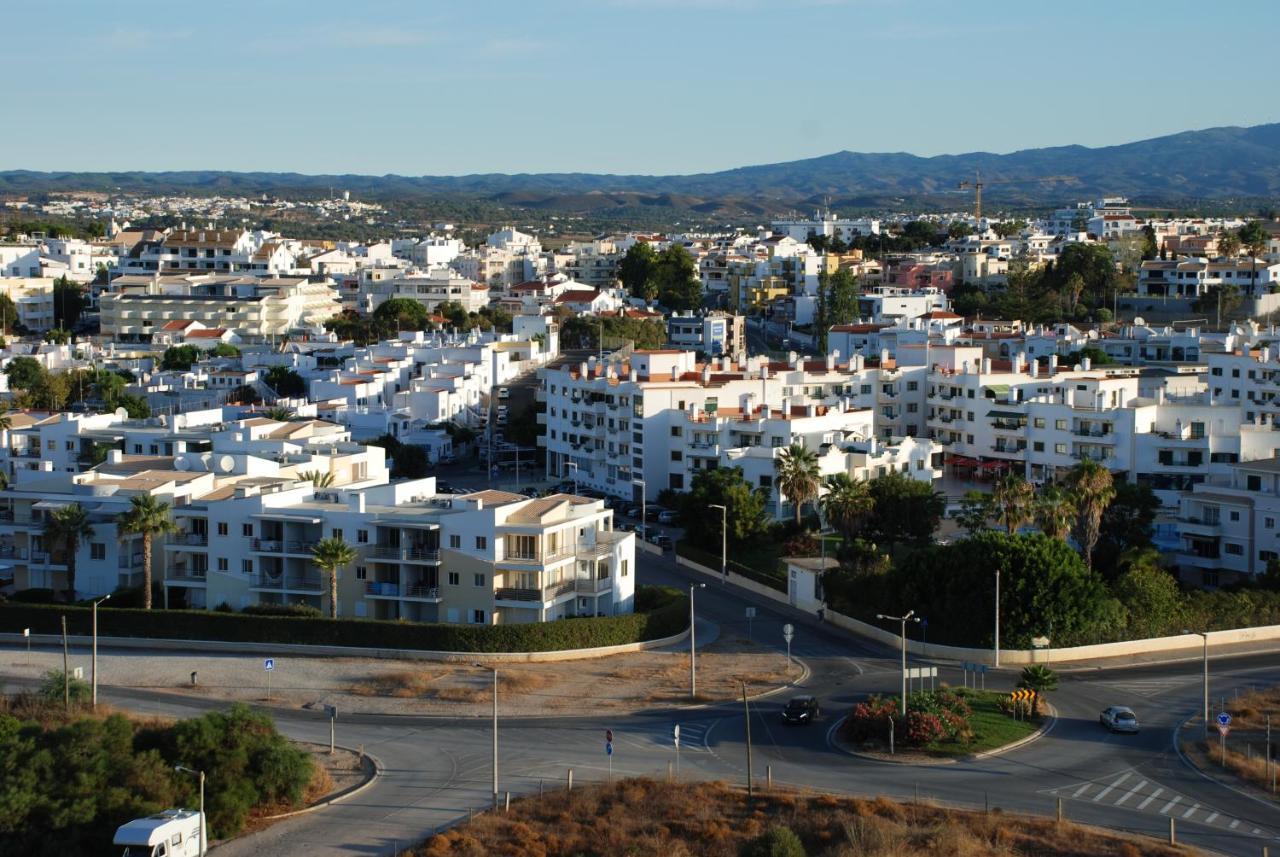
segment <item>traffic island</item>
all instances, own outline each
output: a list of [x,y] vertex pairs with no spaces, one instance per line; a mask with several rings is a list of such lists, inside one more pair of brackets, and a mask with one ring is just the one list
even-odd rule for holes
[[1280,718],[1275,718],[1276,735],[1271,734],[1271,719],[1267,712],[1280,708],[1280,686],[1246,692],[1211,711],[1208,729],[1198,715],[1184,722],[1178,730],[1178,748],[1184,761],[1206,777],[1263,801],[1280,804],[1280,772],[1277,757],[1280,753],[1275,745],[1280,739]]
[[893,697],[873,696],[855,706],[833,731],[831,741],[837,748],[854,755],[884,761],[908,764],[943,764],[999,754],[1031,742],[1045,733],[1054,721],[1052,710],[1042,701],[1035,705],[1006,693],[966,688],[944,689],[911,694],[905,725],[897,716],[898,700]]

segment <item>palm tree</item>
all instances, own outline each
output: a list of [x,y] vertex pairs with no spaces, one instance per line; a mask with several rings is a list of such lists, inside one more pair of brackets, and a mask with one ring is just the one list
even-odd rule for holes
[[1035,695],[1032,711],[1033,715],[1038,714],[1040,698],[1042,694],[1056,690],[1059,682],[1058,676],[1047,666],[1040,664],[1034,664],[1023,668],[1017,686],[1033,691]]
[[67,570],[66,579],[66,600],[70,602],[75,600],[76,559],[79,546],[82,541],[92,537],[95,531],[83,506],[76,501],[52,512],[45,523],[43,533],[47,544],[61,546],[64,552]]
[[338,569],[353,562],[357,557],[357,550],[340,538],[326,538],[318,542],[312,547],[313,563],[328,573],[329,609],[331,619],[337,617],[337,589],[336,574]]
[[153,536],[169,534],[177,531],[178,527],[170,515],[170,504],[157,500],[154,496],[147,494],[132,497],[130,508],[117,517],[118,530],[122,533],[142,535],[143,555],[143,608],[148,610],[152,609],[152,556]]
[[6,413],[4,414],[0,414],[0,430],[6,430],[12,428],[11,417]]
[[1100,534],[1100,526],[1102,515],[1115,494],[1114,481],[1111,472],[1096,461],[1085,459],[1070,471],[1067,480],[1077,512],[1075,534],[1088,566],[1092,568],[1092,555]]
[[820,482],[820,475],[816,454],[801,444],[792,444],[775,459],[775,466],[778,490],[795,504],[795,524],[800,525],[803,504],[817,498]]
[[334,482],[334,476],[332,472],[321,472],[317,470],[299,472],[298,478],[305,481],[310,481],[314,487],[323,488],[332,486]]
[[1006,528],[1009,535],[1015,535],[1021,526],[1032,519],[1032,505],[1034,498],[1034,487],[1017,473],[1009,473],[997,483],[993,492],[992,503],[997,521]]
[[1035,522],[1043,533],[1054,539],[1065,540],[1071,529],[1072,523],[1076,515],[1075,503],[1071,495],[1056,486],[1048,486],[1039,493],[1034,506]]
[[1218,237],[1218,249],[1220,255],[1230,261],[1235,260],[1238,255],[1242,245],[1239,236],[1232,232],[1225,232]]
[[1251,258],[1251,294],[1257,296],[1257,259],[1267,252],[1270,241],[1270,235],[1258,221],[1250,221],[1238,231],[1238,241],[1248,252]]
[[289,408],[281,406],[274,406],[264,412],[264,416],[268,419],[280,422],[286,422],[294,420],[297,415],[295,411]]
[[854,480],[846,473],[838,473],[830,476],[825,481],[826,493],[821,499],[820,504],[828,522],[848,538],[856,534],[865,518],[872,510],[874,505],[866,482]]

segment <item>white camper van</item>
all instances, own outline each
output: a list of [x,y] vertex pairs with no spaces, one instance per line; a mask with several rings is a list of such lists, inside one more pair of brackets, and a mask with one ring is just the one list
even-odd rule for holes
[[131,821],[119,827],[112,843],[123,848],[122,857],[202,857],[201,844],[205,833],[203,819],[199,811],[180,809],[170,809],[144,818]]

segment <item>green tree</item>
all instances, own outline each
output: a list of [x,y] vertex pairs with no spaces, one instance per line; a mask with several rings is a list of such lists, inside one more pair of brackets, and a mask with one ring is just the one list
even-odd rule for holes
[[0,293],[0,334],[14,333],[16,327],[19,323],[19,317],[17,308],[13,301],[7,293]]
[[1058,688],[1059,678],[1050,668],[1042,664],[1032,664],[1023,668],[1019,677],[1018,686],[1034,692],[1032,715],[1038,715],[1041,696]]
[[74,327],[81,315],[87,303],[83,288],[80,284],[70,281],[65,275],[55,280],[53,289],[54,317],[55,327],[69,330]]
[[314,487],[321,488],[331,487],[334,482],[334,474],[331,472],[322,472],[318,470],[303,471],[298,473],[298,478],[302,480],[311,482]]
[[117,516],[118,531],[122,533],[141,535],[143,551],[143,609],[148,610],[152,609],[152,566],[153,538],[177,532],[178,528],[172,517],[169,504],[161,501],[151,494],[131,496],[129,509]]
[[834,527],[847,539],[853,539],[859,534],[863,523],[872,510],[873,503],[867,482],[855,480],[846,473],[837,473],[827,477],[824,484],[827,492],[821,498],[820,505],[828,524]]
[[793,444],[781,452],[774,462],[776,474],[776,484],[780,494],[780,503],[783,496],[794,505],[795,522],[798,527],[801,523],[803,505],[817,498],[821,478],[816,454],[801,444]]
[[1125,609],[1127,636],[1132,639],[1142,639],[1179,633],[1187,624],[1186,600],[1173,576],[1159,565],[1159,555],[1154,549],[1131,549],[1117,560],[1117,572],[1112,588],[1115,595]]
[[168,371],[188,371],[202,357],[199,349],[191,345],[169,346],[162,355],[161,364],[161,369]]
[[423,330],[427,326],[429,314],[425,306],[417,300],[406,298],[390,298],[382,303],[373,311],[372,316],[375,322],[383,324],[396,331],[407,330]]
[[75,601],[76,587],[77,554],[81,542],[94,536],[95,531],[83,506],[78,502],[73,502],[51,512],[43,528],[43,536],[52,553],[52,546],[60,546],[64,555],[67,570],[65,597],[69,603]]
[[289,398],[306,398],[308,390],[307,383],[297,372],[290,368],[283,366],[274,366],[268,371],[265,379],[267,384],[277,395]]
[[1159,252],[1160,245],[1154,228],[1149,224],[1145,224],[1142,228],[1142,239],[1141,258],[1143,261],[1155,259]]
[[632,296],[648,302],[654,301],[658,295],[658,284],[656,279],[657,265],[657,255],[651,245],[644,241],[636,241],[618,263],[618,275],[623,285]]
[[976,533],[986,530],[988,526],[988,522],[992,515],[992,495],[974,489],[965,492],[960,501],[960,507],[955,519],[960,527],[965,531],[968,537],[973,537]]
[[217,357],[232,358],[236,358],[241,356],[241,352],[239,348],[227,342],[218,342],[211,351],[212,355]]
[[1034,487],[1018,474],[1010,472],[997,482],[992,497],[992,505],[996,519],[1010,535],[1014,534],[1025,524],[1032,520],[1035,495]]
[[282,406],[273,406],[264,412],[264,418],[280,422],[288,422],[297,419],[297,412],[290,408]]
[[696,471],[689,492],[681,501],[680,515],[687,532],[705,534],[709,543],[713,534],[720,535],[721,515],[720,510],[709,508],[714,504],[726,506],[725,519],[727,529],[727,540],[730,545],[740,545],[758,537],[765,532],[767,524],[765,516],[766,500],[763,491],[755,490],[746,480],[740,467],[722,467]]
[[663,306],[671,310],[682,311],[697,309],[703,305],[703,289],[698,275],[696,261],[682,245],[674,244],[657,255],[655,264],[654,277],[657,287],[657,300]]
[[860,293],[858,281],[850,269],[844,268],[829,274],[824,271],[819,277],[818,313],[815,322],[819,339],[819,350],[825,353],[827,349],[827,337],[831,326],[850,323],[858,318],[858,300]]
[[312,548],[312,562],[326,572],[329,597],[329,614],[331,618],[337,618],[337,571],[355,560],[358,555],[355,549],[341,538],[327,538],[319,541]]
[[11,359],[5,368],[11,388],[22,390],[30,390],[45,377],[46,371],[43,365],[33,357],[19,356]]
[[788,827],[784,826],[774,826],[767,830],[744,848],[742,853],[743,857],[806,857],[807,853],[799,836]]
[[931,540],[945,509],[945,497],[933,490],[931,483],[915,480],[899,472],[892,472],[871,481],[869,486],[873,502],[873,511],[868,521],[867,531],[872,540],[889,545],[890,551],[899,543],[924,544]]
[[1218,249],[1219,255],[1229,260],[1233,260],[1238,257],[1242,246],[1240,238],[1238,234],[1234,232],[1224,232],[1218,238]]
[[1248,223],[1240,229],[1238,235],[1241,245],[1249,252],[1251,259],[1251,279],[1250,294],[1256,296],[1258,291],[1257,259],[1266,253],[1270,240],[1270,233],[1256,220]]
[[1159,499],[1148,485],[1123,481],[1114,483],[1114,496],[1105,508],[1100,522],[1099,539],[1094,552],[1096,567],[1109,579],[1113,578],[1121,556],[1127,552],[1149,548],[1153,545],[1154,523],[1161,506]]
[[1099,538],[1102,515],[1115,494],[1113,475],[1108,469],[1096,461],[1085,458],[1068,473],[1067,483],[1077,510],[1077,518],[1074,534],[1081,548],[1086,564],[1092,569],[1093,553]]
[[62,345],[69,344],[71,337],[70,332],[59,327],[49,329],[45,332],[43,338],[45,342],[53,344]]
[[1034,509],[1034,517],[1036,524],[1045,535],[1053,539],[1064,540],[1069,534],[1076,516],[1075,504],[1071,495],[1057,486],[1048,486],[1041,490],[1035,500]]
[[636,349],[662,348],[667,343],[667,328],[661,321],[610,316],[604,317],[572,316],[562,321],[560,338],[563,348],[595,349],[599,347],[599,338],[602,332],[608,345],[624,340],[632,342]]

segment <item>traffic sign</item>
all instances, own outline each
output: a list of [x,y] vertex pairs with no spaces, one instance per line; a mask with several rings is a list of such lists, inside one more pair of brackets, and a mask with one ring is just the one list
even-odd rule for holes
[[745,618],[750,619],[754,619],[756,616],[756,607],[745,607]]
[[783,631],[784,640],[789,643],[793,639],[794,633],[794,627],[790,624],[784,624]]
[[24,638],[29,638],[30,636],[30,628],[24,628],[23,630],[23,634]]
[[1232,721],[1231,715],[1226,712],[1222,712],[1217,715],[1217,722],[1222,727],[1229,727]]
[[267,658],[264,662],[264,670],[268,672],[273,671],[275,666],[274,658]]
[[1217,728],[1221,736],[1225,738],[1229,734],[1230,730],[1230,726],[1225,724],[1219,723]]
[[606,742],[606,746],[605,750],[607,756],[612,756],[613,752],[613,744],[610,742]]
[[673,729],[673,739],[675,747],[679,748],[680,734],[680,727],[677,723]]
[[606,742],[611,744],[613,740],[613,734],[611,729],[606,729]]

